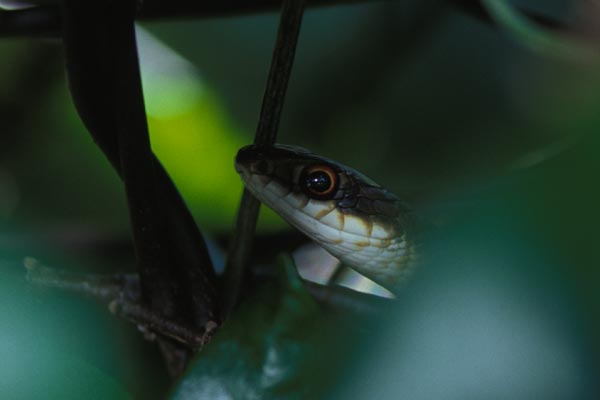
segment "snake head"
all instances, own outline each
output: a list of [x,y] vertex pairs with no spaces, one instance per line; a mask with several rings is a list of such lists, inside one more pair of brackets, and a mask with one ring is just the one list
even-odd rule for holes
[[303,148],[285,145],[262,146],[250,145],[239,150],[235,160],[235,167],[246,187],[255,197],[278,213],[281,217],[321,245],[332,254],[365,275],[380,283],[396,279],[401,273],[411,252],[406,233],[411,224],[410,211],[398,198],[386,189],[361,173],[336,161],[314,154]]

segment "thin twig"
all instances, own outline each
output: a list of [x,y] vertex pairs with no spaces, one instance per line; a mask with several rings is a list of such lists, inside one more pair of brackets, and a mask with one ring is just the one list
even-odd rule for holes
[[282,110],[292,68],[305,5],[305,0],[286,0],[283,4],[278,32],[270,70],[265,91],[254,142],[258,145],[271,145],[275,143]]
[[360,315],[373,315],[384,314],[388,306],[393,305],[394,299],[387,298],[359,292],[348,288],[337,285],[323,285],[308,281],[304,281],[303,284],[307,290],[320,305],[326,308],[334,309],[336,312],[343,311]]
[[146,338],[153,340],[157,334],[164,338],[168,338],[186,346],[196,353],[198,351],[207,344],[218,326],[215,322],[209,321],[206,326],[204,332],[199,333],[194,330],[166,318],[158,314],[138,303],[132,302],[119,296],[109,303],[109,308],[111,312],[124,318],[137,325],[140,330],[144,333]]
[[[285,0],[282,7],[280,22],[270,70],[265,91],[254,143],[262,145],[271,145],[275,143],[285,96],[294,59],[295,51],[301,25],[305,2],[304,0]],[[252,240],[256,227],[260,203],[244,188],[236,224],[236,228],[229,249],[229,255],[225,270],[225,293],[227,297],[223,308],[225,316],[229,313],[238,301],[244,274],[244,269],[250,254]]]
[[140,295],[138,275],[128,274],[102,275],[88,274],[78,274],[44,266],[34,258],[28,257],[24,261],[24,265],[27,271],[26,278],[30,283],[49,288],[70,292],[89,297],[102,301],[110,301],[120,296],[124,296],[130,300],[139,301]]
[[238,300],[241,289],[241,284],[243,280],[244,270],[251,252],[252,240],[256,227],[260,202],[244,188],[238,212],[235,229],[229,246],[224,275],[224,303],[222,307],[223,317],[227,318]]
[[26,279],[36,286],[70,292],[97,300],[106,303],[114,314],[124,318],[138,326],[148,340],[165,339],[172,340],[183,345],[194,352],[200,350],[210,339],[218,326],[216,322],[210,320],[201,329],[189,327],[165,317],[141,303],[140,281],[138,274],[126,274],[104,275],[74,273],[45,266],[34,258],[28,257],[23,261],[27,272]]
[[[140,302],[141,298],[139,275],[131,273],[123,274],[103,275],[71,272],[45,266],[36,259],[28,256],[23,262],[26,269],[26,279],[34,286],[68,292],[87,297],[108,304],[111,311],[115,314],[127,319],[135,324],[146,334],[146,338],[154,340],[157,334],[163,337],[172,339],[185,345],[189,348],[197,350],[199,345],[204,345],[217,326],[216,322],[210,321],[200,330],[191,328],[167,319],[143,306]],[[394,300],[358,292],[338,285],[327,286],[304,280],[304,286],[322,307],[333,310],[337,313],[342,312],[371,316],[381,314]]]

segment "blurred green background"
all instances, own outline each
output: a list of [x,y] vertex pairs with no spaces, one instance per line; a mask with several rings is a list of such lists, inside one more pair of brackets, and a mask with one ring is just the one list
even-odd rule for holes
[[[425,244],[426,262],[383,325],[372,326],[371,336],[353,341],[351,361],[336,366],[327,390],[333,398],[433,398],[592,399],[599,397],[600,278],[599,263],[600,192],[597,175],[600,170],[600,70],[598,61],[539,47],[531,37],[487,25],[459,12],[441,0],[411,0],[309,9],[306,13],[279,134],[280,142],[300,145],[357,168],[402,197],[425,217],[439,226]],[[100,398],[164,398],[169,381],[153,346],[143,342],[130,324],[112,318],[104,308],[74,296],[31,289],[22,282],[21,258],[32,255],[56,267],[99,272],[131,269],[133,264],[128,246],[128,218],[122,185],[83,127],[68,95],[59,41],[3,38],[0,42],[0,278],[0,389],[16,398],[39,398],[35,393],[59,393],[56,398],[76,398],[92,391]],[[203,232],[210,236],[230,234],[242,187],[232,165],[237,148],[252,141],[277,26],[277,15],[269,14],[226,18],[145,22],[138,25],[143,81],[153,148],[177,184]],[[578,22],[577,27],[585,35],[586,22],[600,19],[599,9],[585,2],[551,1],[520,1],[532,9]],[[276,216],[262,209],[258,234],[291,229]],[[590,35],[588,45],[599,47]]]

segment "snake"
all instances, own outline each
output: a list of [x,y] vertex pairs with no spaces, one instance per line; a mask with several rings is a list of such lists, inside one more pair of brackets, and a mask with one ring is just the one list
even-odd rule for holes
[[414,266],[418,257],[417,244],[417,220],[412,210],[394,194],[357,170],[325,157],[320,156],[300,147],[282,144],[268,145],[255,145],[242,146],[235,158],[235,168],[249,192],[261,202],[276,212],[287,222],[310,238],[347,266],[375,282],[392,290],[401,283]]

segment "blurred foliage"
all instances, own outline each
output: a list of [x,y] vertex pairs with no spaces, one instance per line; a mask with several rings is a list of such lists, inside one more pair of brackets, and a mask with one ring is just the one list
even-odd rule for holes
[[3,398],[18,399],[49,398],[74,399],[88,398],[95,399],[128,399],[132,398],[113,376],[116,372],[123,377],[128,373],[118,368],[119,348],[123,347],[115,330],[110,329],[105,311],[65,296],[58,295],[44,296],[42,301],[23,283],[21,261],[10,258],[5,253],[0,260],[3,277],[0,281],[0,318],[3,322],[0,332],[0,393]]
[[[280,142],[301,145],[360,169],[404,198],[430,220],[441,224],[424,246],[425,261],[384,323],[358,320],[335,324],[301,293],[264,288],[222,330],[173,394],[177,398],[188,379],[205,379],[220,386],[238,380],[240,392],[251,386],[263,394],[292,397],[298,393],[296,383],[270,392],[259,389],[266,358],[273,346],[282,343],[282,364],[315,372],[304,380],[331,391],[329,398],[430,398],[593,399],[600,397],[600,287],[599,257],[600,193],[597,182],[600,146],[600,70],[593,60],[564,59],[529,50],[526,38],[476,21],[435,0],[413,0],[307,10],[280,130]],[[46,232],[59,240],[97,231],[120,239],[129,225],[121,184],[80,123],[66,89],[60,49],[53,41],[3,39],[0,43],[0,251],[2,272],[0,319],[1,393],[9,384],[14,398],[23,398],[34,380],[38,391],[58,391],[63,399],[91,389],[103,398],[162,398],[168,383],[160,359],[125,322],[111,318],[105,310],[74,297],[28,290],[21,280],[20,259],[26,255],[51,258],[57,267],[110,270],[130,263],[130,254],[105,254],[76,258],[62,247],[39,247],[20,237]],[[277,23],[275,14],[218,19],[146,22],[140,32],[141,59],[153,147],[173,177],[205,233],[229,233],[242,187],[231,165],[238,147],[252,141]],[[563,17],[592,14],[583,2],[518,1],[520,5]],[[263,213],[259,232],[287,227],[275,215]]]
[[[396,310],[381,327],[373,344],[358,351],[353,372],[340,382],[335,398],[428,399],[436,398],[593,399],[599,396],[598,378],[600,374],[597,341],[600,330],[598,286],[600,258],[591,242],[597,240],[597,233],[591,232],[600,221],[600,214],[589,209],[600,200],[600,190],[591,187],[584,171],[598,170],[598,157],[590,157],[589,148],[598,149],[600,142],[596,136],[542,166],[499,180],[478,190],[477,200],[468,200],[468,206],[455,209],[451,216],[452,222],[430,235],[423,251],[425,257],[424,266],[400,297]],[[466,190],[461,196],[472,197],[474,193]]]
[[[202,352],[175,389],[172,398],[179,400],[194,398],[210,398],[243,399],[247,398],[282,399],[316,398],[328,381],[323,375],[329,371],[319,346],[323,344],[323,328],[326,324],[315,302],[305,290],[290,257],[280,257],[277,267],[278,278],[258,291],[257,295],[245,302],[222,327],[218,335]],[[322,328],[318,329],[304,329],[316,324]],[[320,366],[315,368],[319,361]]]
[[543,53],[548,56],[561,57],[574,60],[579,59],[585,61],[593,61],[597,62],[598,55],[594,48],[588,43],[582,43],[572,38],[568,38],[563,34],[553,33],[538,26],[534,23],[530,21],[508,2],[501,0],[482,0],[482,3],[497,24],[515,37],[515,39],[532,50]]

